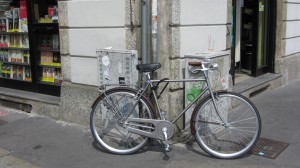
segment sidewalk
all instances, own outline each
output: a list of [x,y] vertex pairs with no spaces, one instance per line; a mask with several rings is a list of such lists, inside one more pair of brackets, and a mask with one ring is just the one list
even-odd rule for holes
[[116,167],[145,168],[181,168],[185,167],[192,168],[238,168],[242,167],[247,168],[280,168],[284,167],[293,168],[298,168],[300,165],[300,146],[299,142],[300,136],[300,127],[298,119],[300,119],[300,81],[294,83],[266,93],[262,93],[252,100],[259,110],[262,118],[263,127],[261,137],[289,143],[289,147],[282,152],[276,159],[270,159],[255,155],[250,154],[238,159],[230,160],[226,160],[216,159],[209,156],[194,143],[192,145],[180,144],[175,144],[173,151],[169,152],[169,160],[164,160],[163,147],[152,145],[147,146],[144,150],[136,154],[124,156],[108,154],[96,145],[88,128],[78,125],[55,121],[45,117],[29,114],[0,106],[0,168],[97,168],[112,168]]

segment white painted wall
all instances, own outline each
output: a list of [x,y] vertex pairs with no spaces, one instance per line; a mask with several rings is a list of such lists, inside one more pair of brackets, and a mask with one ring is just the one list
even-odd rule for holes
[[[116,49],[126,49],[125,8],[125,0],[77,0],[75,1],[67,1],[68,14],[69,46],[71,61],[71,82],[76,83],[98,86],[98,74],[96,55],[95,50],[101,48],[111,46]],[[179,30],[180,28],[180,56],[182,57],[188,53],[208,51],[208,40],[211,36],[211,47],[213,44],[215,50],[226,50],[226,36],[227,30],[226,26],[227,10],[227,0],[181,0],[180,21]]]
[[294,21],[290,22],[292,21],[286,23],[286,38],[290,38],[298,36],[300,36],[300,20],[298,21]]
[[71,56],[72,55],[79,56],[91,56],[96,57],[96,53],[95,50],[101,48],[103,48],[111,46],[114,48],[119,49],[125,49],[126,45],[125,44],[125,28],[91,28],[93,29],[87,28],[82,28],[80,29],[71,29],[69,30],[70,40],[70,47],[69,47]]
[[180,40],[181,49],[180,53],[182,57],[186,54],[201,52],[205,52],[208,51],[209,45],[209,37],[211,40],[210,47],[215,49],[213,50],[218,51],[227,49],[226,48],[226,27],[227,26],[224,25],[220,26],[205,26],[187,27],[183,27],[180,29],[181,41]]
[[226,35],[227,27],[226,29],[227,17],[227,0],[180,0],[180,23],[179,27],[180,31],[180,55],[182,58],[185,54],[189,53],[204,52],[208,50],[209,43],[209,39],[211,39],[210,47],[213,46],[215,51],[224,50],[226,49]]
[[181,25],[205,24],[224,24],[226,23],[227,13],[226,14],[227,8],[227,0],[181,0],[181,15],[180,13],[181,21]]
[[78,1],[69,1],[68,4],[68,12],[69,18],[71,18],[68,23],[69,23],[69,26],[74,27],[95,27],[116,26],[122,26],[123,28],[125,21],[125,17],[121,17],[126,15],[125,14],[125,1],[123,0],[80,0]]
[[[299,13],[300,6],[299,4],[295,4],[297,3],[300,3],[300,1],[293,1],[294,2],[296,2],[296,3],[287,3],[287,20],[295,20],[300,19],[300,11]],[[290,2],[293,2],[292,1],[287,1]]]
[[93,85],[98,86],[98,78],[99,78],[97,66],[96,49],[104,48],[110,46],[117,49],[126,49],[125,34],[125,0],[77,0],[75,1],[67,1],[68,13],[68,25],[67,25],[69,32],[69,46],[71,61],[70,60],[71,68],[71,82],[81,84]]
[[[286,48],[285,55],[289,55],[300,52],[300,45],[299,47],[300,41],[300,0],[288,0],[287,5],[287,10],[286,29]],[[294,2],[295,3],[290,3],[290,2]]]
[[286,42],[286,51],[285,55],[289,55],[300,52],[300,38],[298,37],[299,38],[295,38],[287,39]]

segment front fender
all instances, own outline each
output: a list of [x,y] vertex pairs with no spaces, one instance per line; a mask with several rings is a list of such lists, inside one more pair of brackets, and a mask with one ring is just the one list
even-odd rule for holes
[[[191,134],[194,135],[195,135],[196,131],[195,126],[195,116],[197,113],[197,111],[203,104],[204,103],[210,99],[211,97],[211,95],[209,94],[207,95],[203,98],[202,98],[200,102],[198,102],[193,111],[191,116],[190,123]],[[220,94],[227,93],[227,91],[221,90],[219,91],[214,92],[214,96],[216,94]]]

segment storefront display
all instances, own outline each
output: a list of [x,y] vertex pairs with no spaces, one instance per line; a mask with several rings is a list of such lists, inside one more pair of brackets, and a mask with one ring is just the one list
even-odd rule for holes
[[0,81],[1,79],[0,86],[5,87],[36,92],[58,96],[60,95],[60,86],[63,80],[61,73],[60,48],[58,22],[58,13],[57,0],[14,0],[4,3],[0,3]]
[[10,10],[2,11],[2,15],[0,21],[0,60],[1,78],[32,82],[31,74],[31,70],[29,46],[29,41],[27,25],[27,18],[26,1],[21,1],[19,7],[11,6]]

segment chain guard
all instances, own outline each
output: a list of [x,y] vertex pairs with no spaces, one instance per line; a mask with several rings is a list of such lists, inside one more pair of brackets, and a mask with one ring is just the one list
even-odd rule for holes
[[[165,139],[162,129],[165,128],[167,128],[167,139],[169,139],[173,137],[174,133],[174,128],[173,124],[169,121],[165,120],[147,119],[137,118],[129,118],[125,121],[125,125],[126,129],[130,132],[144,136],[162,140],[166,140]],[[150,124],[151,126],[148,125]]]

